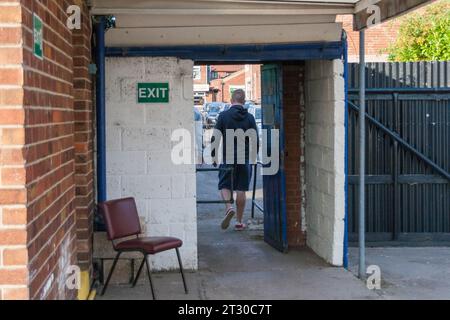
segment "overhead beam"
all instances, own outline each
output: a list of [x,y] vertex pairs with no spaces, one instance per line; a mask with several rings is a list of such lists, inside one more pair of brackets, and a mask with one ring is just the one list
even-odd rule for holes
[[384,22],[404,14],[410,11],[426,4],[432,2],[432,0],[361,0],[356,4],[354,18],[354,30],[359,31],[367,28],[369,23],[369,18],[375,14],[377,14],[375,11],[368,10],[371,5],[375,5],[379,10],[379,22]]
[[335,15],[290,15],[278,16],[274,15],[266,16],[209,16],[183,15],[170,17],[153,15],[150,20],[148,15],[138,14],[140,15],[115,15],[117,28],[155,27],[173,27],[218,26],[234,26],[261,25],[279,25],[300,24],[323,23],[335,23]]
[[120,28],[110,29],[106,34],[106,45],[115,47],[126,46],[146,46],[150,44],[154,46],[187,45],[242,44],[294,43],[315,42],[331,42],[340,40],[342,27],[340,23],[322,23],[318,24],[265,25],[252,26],[186,27],[126,28]]
[[140,14],[151,15],[193,15],[197,16],[210,15],[226,16],[247,15],[305,15],[352,14],[354,10],[352,7],[339,7],[331,8],[327,7],[307,8],[273,9],[169,9],[147,8],[107,8],[95,7],[91,9],[91,15],[111,15],[109,14],[118,15],[136,15]]

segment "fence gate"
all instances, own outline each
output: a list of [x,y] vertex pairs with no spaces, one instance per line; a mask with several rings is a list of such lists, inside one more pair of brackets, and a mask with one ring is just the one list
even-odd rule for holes
[[[404,244],[422,245],[450,244],[450,71],[450,62],[420,62],[416,63],[366,63],[367,86],[366,99],[366,175],[366,238],[368,242],[378,244],[385,241],[387,245]],[[359,85],[358,64],[349,64],[349,124],[348,128],[349,212],[349,242],[357,241],[358,219],[358,124],[358,89]]]

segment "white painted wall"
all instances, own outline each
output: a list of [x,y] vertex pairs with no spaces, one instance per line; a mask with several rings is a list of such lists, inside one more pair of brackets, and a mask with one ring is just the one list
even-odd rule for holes
[[[182,239],[184,243],[181,252],[184,266],[189,269],[197,269],[196,191],[195,165],[174,165],[171,160],[172,143],[171,138],[172,131],[177,128],[187,128],[193,136],[194,128],[192,78],[193,62],[189,60],[181,60],[174,58],[106,58],[106,111],[107,133],[107,198],[111,199],[131,196],[135,197],[140,215],[145,223],[145,230],[149,236],[174,236]],[[168,104],[137,104],[137,82],[169,82],[170,99]],[[153,268],[157,270],[166,270],[178,267],[175,252],[170,251],[151,257]]]
[[345,196],[344,182],[345,176],[344,165],[345,157],[345,128],[344,124],[345,108],[343,69],[342,61],[338,60],[307,61],[305,82],[306,92],[306,144],[305,148],[306,164],[306,212],[307,234],[307,245],[311,248],[320,256],[333,265],[341,266],[343,261],[343,255]]

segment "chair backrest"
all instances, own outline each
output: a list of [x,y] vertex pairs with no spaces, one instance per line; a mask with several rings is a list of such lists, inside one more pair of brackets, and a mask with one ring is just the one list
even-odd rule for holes
[[141,234],[141,230],[139,217],[134,198],[130,197],[129,198],[117,199],[104,202],[98,204],[99,210],[104,218],[107,231],[108,239],[113,240],[133,235]]

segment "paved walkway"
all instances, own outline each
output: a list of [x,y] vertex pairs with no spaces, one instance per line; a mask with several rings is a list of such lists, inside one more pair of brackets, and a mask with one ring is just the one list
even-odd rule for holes
[[[381,272],[381,290],[376,292],[385,299],[450,299],[450,248],[446,247],[402,248],[366,248],[366,265],[379,265]],[[350,248],[350,270],[356,274],[358,269],[358,252],[357,248]]]
[[[300,299],[377,299],[380,295],[366,289],[365,285],[351,273],[343,269],[329,266],[308,249],[296,251],[292,250],[287,254],[280,253],[268,245],[263,240],[262,230],[250,230],[242,232],[236,232],[231,229],[224,231],[220,230],[220,223],[223,212],[223,205],[198,205],[198,214],[199,272],[186,274],[190,291],[189,295],[183,294],[181,279],[179,273],[166,273],[154,274],[157,299]],[[110,286],[104,299],[152,299],[148,285],[140,285],[133,289],[125,286]],[[213,199],[218,198],[216,172],[198,174],[198,197]],[[246,211],[246,217],[250,217],[249,206]],[[257,196],[261,199],[261,189]]]

